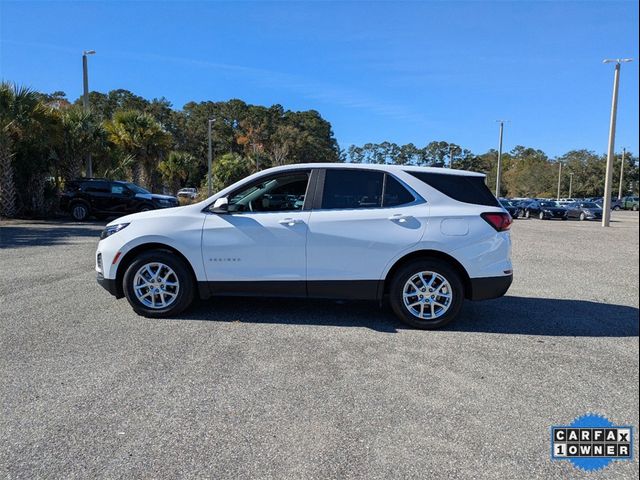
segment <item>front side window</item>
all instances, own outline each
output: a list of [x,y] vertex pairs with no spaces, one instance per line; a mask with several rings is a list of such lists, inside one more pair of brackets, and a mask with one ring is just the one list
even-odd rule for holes
[[260,181],[233,193],[229,197],[228,212],[270,212],[302,210],[309,179],[309,172],[296,172],[270,178]]
[[84,184],[84,191],[88,193],[109,193],[110,191],[109,183],[100,181],[91,181]]

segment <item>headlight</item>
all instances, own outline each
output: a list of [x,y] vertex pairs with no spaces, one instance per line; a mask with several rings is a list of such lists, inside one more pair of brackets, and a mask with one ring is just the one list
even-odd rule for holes
[[117,225],[107,226],[101,233],[100,238],[101,240],[106,238],[118,232],[123,229],[129,225],[129,223],[122,223]]

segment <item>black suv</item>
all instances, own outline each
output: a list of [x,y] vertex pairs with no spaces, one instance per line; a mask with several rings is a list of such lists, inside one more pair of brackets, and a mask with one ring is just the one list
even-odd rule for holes
[[176,197],[164,195],[153,194],[133,183],[122,181],[113,181],[105,179],[92,178],[90,179],[80,179],[67,182],[65,190],[60,199],[60,206],[62,210],[70,213],[75,220],[81,221],[86,219],[91,215],[101,219],[113,216],[120,216],[131,213],[178,206],[178,201]]

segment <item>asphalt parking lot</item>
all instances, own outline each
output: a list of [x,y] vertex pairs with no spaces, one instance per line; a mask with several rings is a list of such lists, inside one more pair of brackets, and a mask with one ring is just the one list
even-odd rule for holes
[[[617,424],[638,425],[638,246],[638,213],[614,211],[612,227],[604,230],[598,223],[517,220],[513,228],[515,281],[506,298],[465,305],[461,319],[444,330],[431,332],[409,329],[396,322],[390,311],[369,303],[235,298],[204,301],[178,319],[154,320],[135,316],[124,299],[116,301],[94,282],[93,257],[101,224],[19,221],[0,223],[0,373],[2,408],[0,419],[0,468],[5,478],[320,478],[577,478],[584,475],[566,462],[550,461],[549,426],[568,423],[587,412],[601,413]],[[589,478],[639,478],[637,447],[634,462],[617,462]]]

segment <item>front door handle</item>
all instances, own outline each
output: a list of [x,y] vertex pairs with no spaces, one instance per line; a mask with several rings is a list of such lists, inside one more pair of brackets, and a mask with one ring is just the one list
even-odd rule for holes
[[291,226],[304,223],[303,220],[299,219],[290,218],[281,219],[278,223],[282,225]]
[[389,219],[389,220],[400,223],[406,223],[408,220],[412,218],[410,215],[400,214],[395,214],[387,218]]

